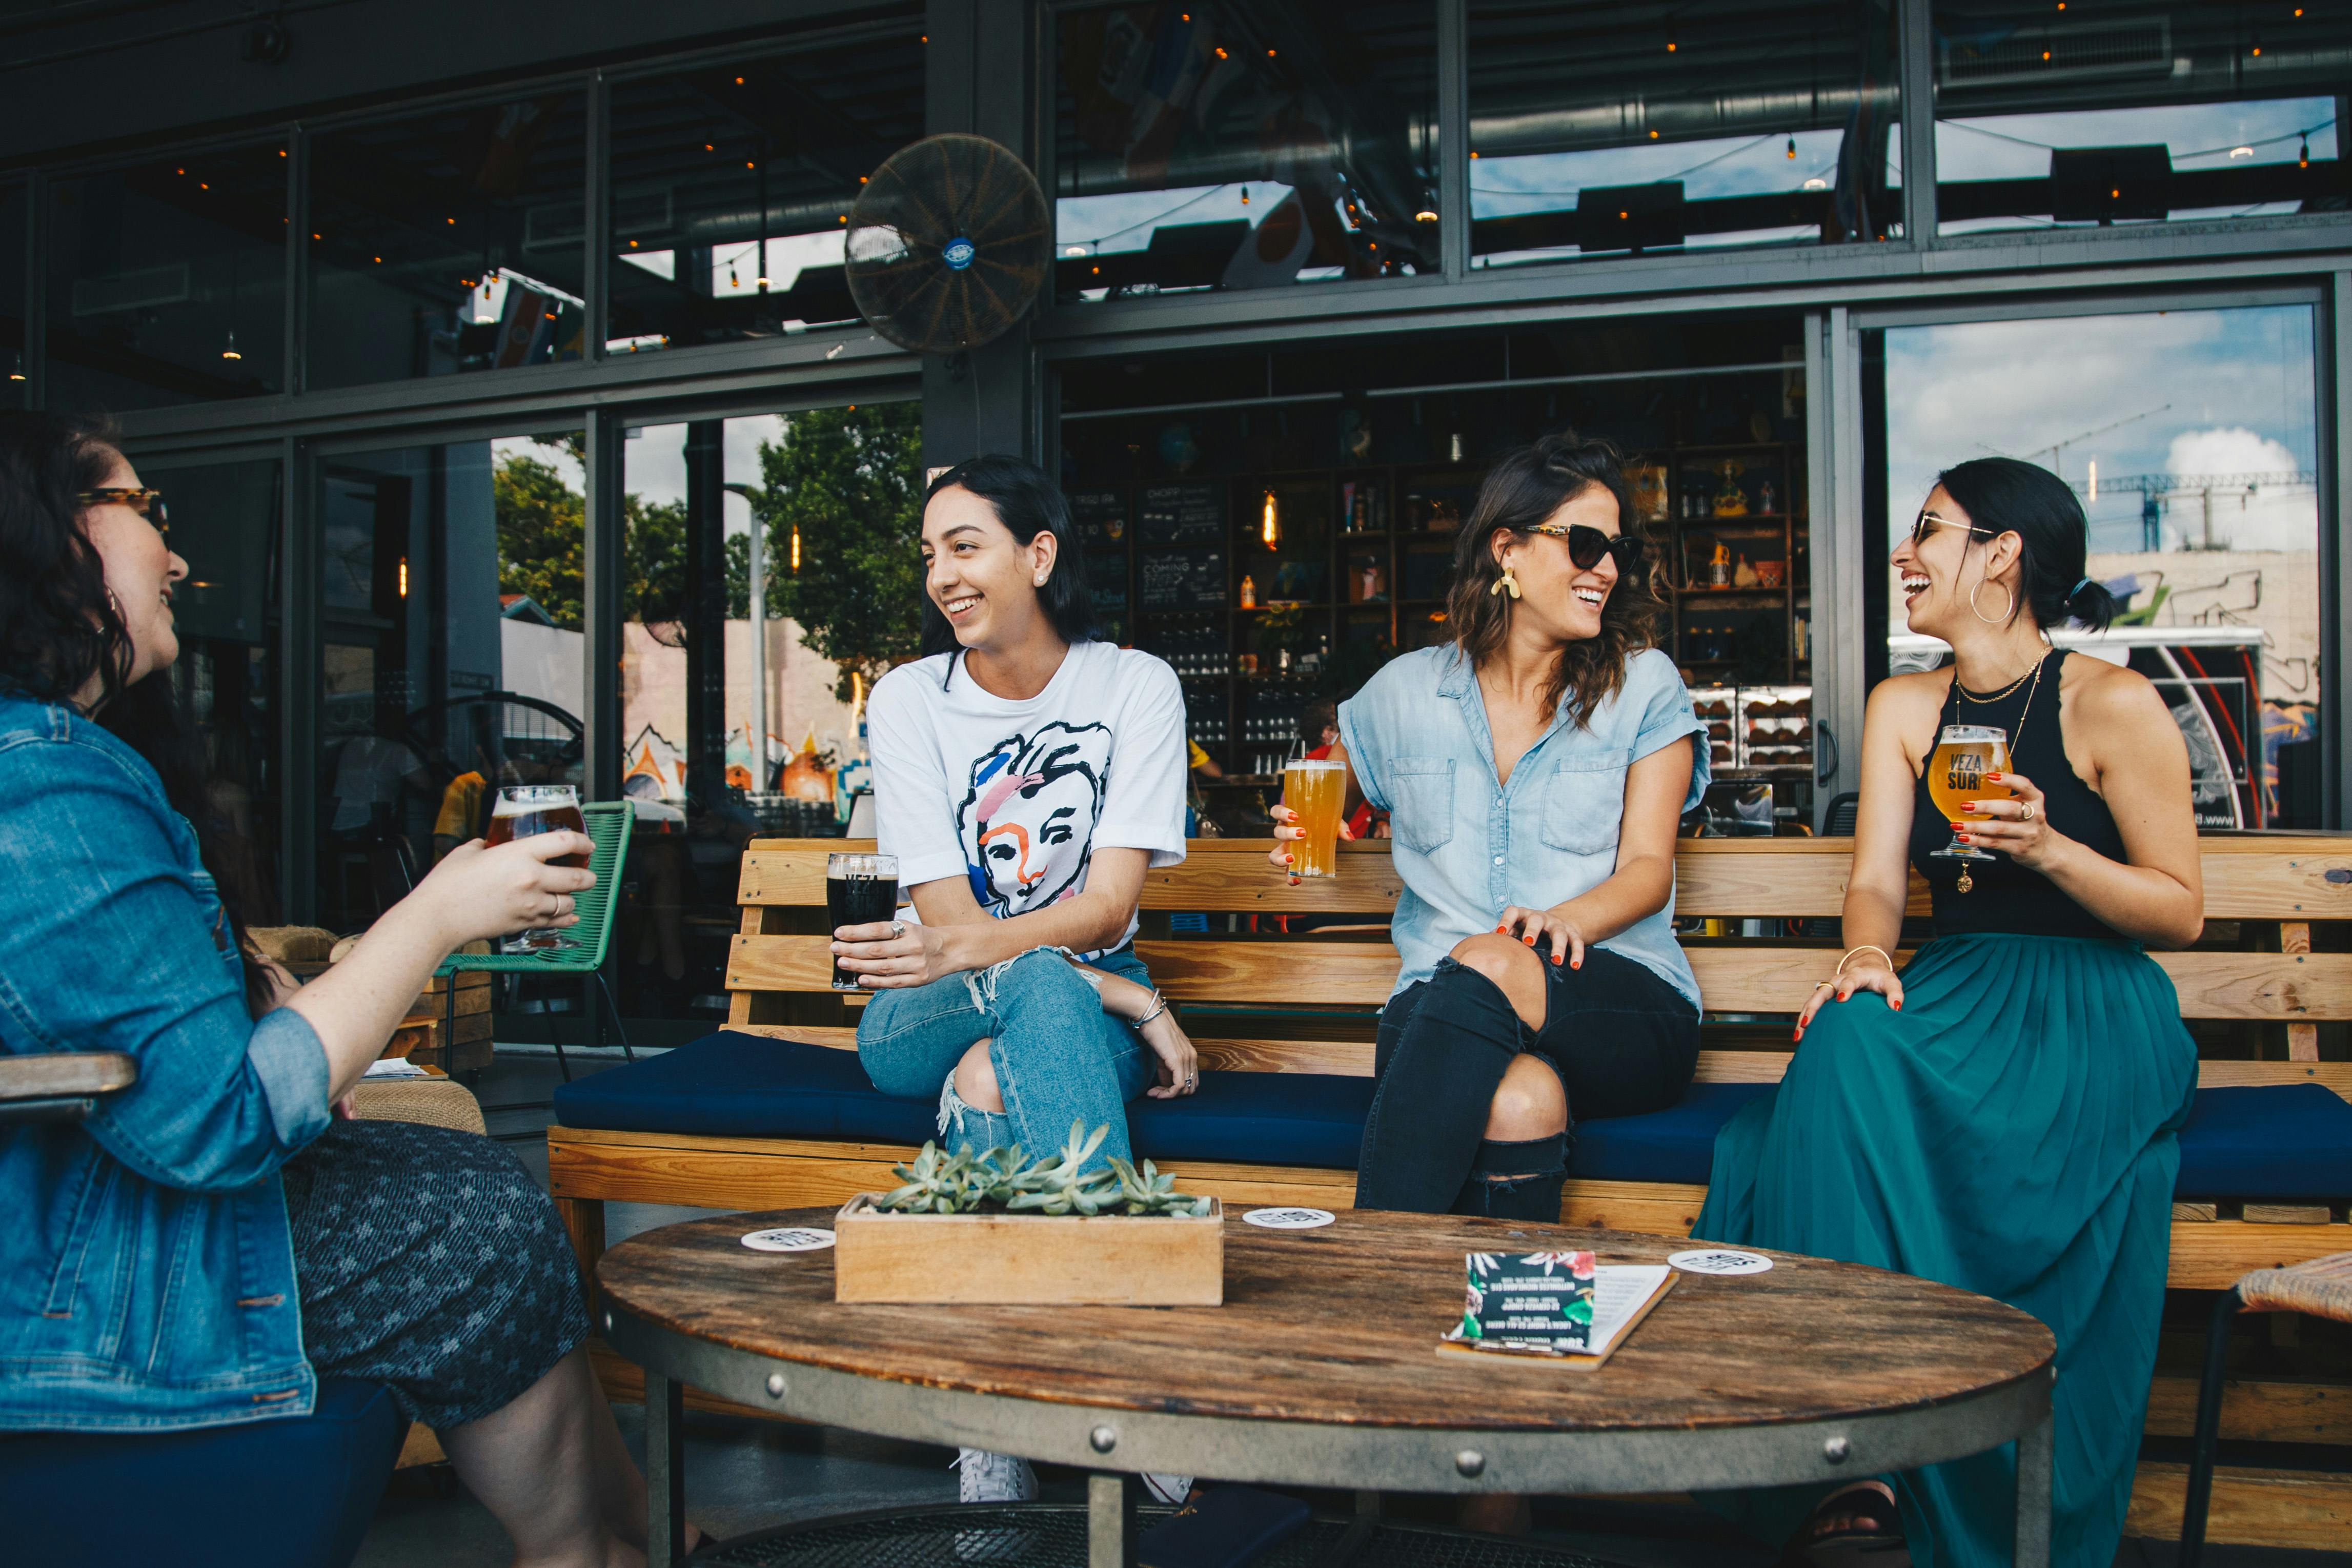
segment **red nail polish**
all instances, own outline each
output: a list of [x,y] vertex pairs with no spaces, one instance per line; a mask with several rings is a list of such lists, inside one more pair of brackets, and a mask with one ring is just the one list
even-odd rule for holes
[[1803,1030],[1800,1028],[1792,1030],[1792,1043],[1801,1042]]
[[1563,955],[1554,954],[1552,960],[1556,967],[1563,961]]
[[2005,776],[1999,773],[1990,773],[1984,776],[1988,782],[2000,782]]
[[1900,1010],[1902,1006],[1900,999],[1895,999],[1890,1004],[1894,1010]]
[[1295,862],[1295,855],[1286,852],[1284,856],[1284,863],[1287,864]]
[[1532,936],[1525,936],[1522,938],[1526,945],[1531,947],[1536,945],[1536,937]]
[[1571,968],[1580,969],[1580,958],[1570,965]]

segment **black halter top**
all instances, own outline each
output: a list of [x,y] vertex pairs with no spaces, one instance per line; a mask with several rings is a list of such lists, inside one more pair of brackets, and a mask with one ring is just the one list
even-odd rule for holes
[[[1990,862],[1931,857],[1950,841],[1949,821],[1929,795],[1925,758],[1920,758],[1909,846],[1911,863],[1931,885],[1934,929],[1937,936],[1991,933],[2115,939],[2117,934],[2038,873],[2020,867],[2003,855]],[[2078,778],[2065,752],[2060,716],[2060,685],[2066,653],[2053,649],[2032,674],[2003,695],[1981,702],[1962,694],[1956,672],[1937,726],[1965,724],[2000,728],[2010,735],[2010,765],[2042,791],[2048,826],[2113,861],[2127,860],[2119,831],[2105,801]],[[1964,866],[1970,875],[1971,890],[1961,894],[1956,887]]]

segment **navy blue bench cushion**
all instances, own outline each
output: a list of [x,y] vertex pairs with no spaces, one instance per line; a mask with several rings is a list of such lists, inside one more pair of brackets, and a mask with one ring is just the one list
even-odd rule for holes
[[[724,1030],[658,1056],[564,1083],[553,1094],[557,1119],[569,1127],[729,1136],[795,1137],[917,1144],[936,1136],[937,1102],[886,1096],[872,1087],[853,1051]],[[1195,1094],[1171,1102],[1141,1098],[1129,1106],[1129,1136],[1140,1157],[1354,1167],[1373,1085],[1367,1078],[1304,1074],[1270,1075],[1205,1071]]]
[[38,1433],[0,1436],[0,1521],[10,1548],[4,1560],[26,1563],[168,1563],[176,1568],[345,1568],[356,1554],[391,1474],[408,1425],[382,1385],[342,1378],[325,1378],[310,1416],[163,1433]]
[[[888,1097],[873,1089],[852,1051],[723,1031],[656,1057],[564,1084],[554,1093],[557,1116],[565,1126],[712,1135],[795,1137],[918,1144],[935,1135],[936,1102]],[[1366,1077],[1205,1071],[1195,1095],[1173,1101],[1139,1099],[1128,1108],[1131,1137],[1139,1155],[1160,1160],[1194,1159],[1353,1169],[1373,1085]],[[2339,1201],[2352,1194],[2352,1106],[2321,1085],[2308,1084],[2204,1089],[2180,1134],[2179,1195],[2283,1201]],[[1580,1122],[1570,1174],[1585,1178],[1704,1184],[1709,1177],[1715,1134],[1737,1112],[1775,1086],[1759,1083],[1696,1083],[1675,1108],[1647,1115]]]

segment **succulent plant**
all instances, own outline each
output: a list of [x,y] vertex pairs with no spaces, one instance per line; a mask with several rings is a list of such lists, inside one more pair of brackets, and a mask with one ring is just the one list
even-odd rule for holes
[[1140,1172],[1128,1160],[1113,1156],[1106,1168],[1089,1172],[1084,1168],[1108,1136],[1108,1124],[1097,1126],[1090,1136],[1075,1119],[1068,1141],[1057,1154],[1031,1161],[1019,1145],[976,1153],[968,1149],[949,1155],[928,1141],[914,1161],[892,1167],[903,1184],[877,1200],[877,1210],[906,1213],[969,1213],[991,1204],[1007,1211],[1089,1216],[1113,1212],[1133,1216],[1205,1217],[1211,1201],[1173,1191],[1173,1178],[1145,1160]]

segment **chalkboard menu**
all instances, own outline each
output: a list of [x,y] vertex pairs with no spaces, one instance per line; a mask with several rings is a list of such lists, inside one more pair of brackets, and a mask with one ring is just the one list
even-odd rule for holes
[[1160,547],[1223,545],[1225,536],[1224,487],[1217,483],[1150,486],[1144,489],[1138,519],[1139,538],[1143,545]]
[[1069,492],[1067,499],[1076,530],[1084,548],[1090,552],[1124,550],[1127,528],[1127,498],[1124,490],[1087,490]]
[[1140,607],[1147,611],[1177,611],[1223,608],[1226,602],[1227,579],[1223,549],[1170,554],[1144,554],[1139,557]]
[[1128,594],[1128,571],[1126,552],[1115,547],[1108,547],[1086,556],[1086,576],[1094,607],[1097,613],[1116,612],[1126,609]]

